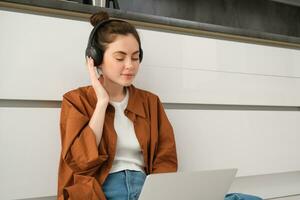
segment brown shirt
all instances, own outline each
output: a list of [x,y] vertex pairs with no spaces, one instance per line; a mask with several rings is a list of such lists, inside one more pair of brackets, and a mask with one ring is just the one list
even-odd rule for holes
[[[116,144],[117,136],[115,131],[113,122],[114,118],[114,107],[109,104],[106,110],[105,119],[103,129],[102,138],[99,145],[96,144],[96,138],[92,129],[88,126],[89,121],[92,116],[97,102],[97,98],[92,86],[85,86],[68,92],[64,94],[61,108],[60,124],[61,138],[61,155],[59,167],[58,182],[58,199],[83,200],[106,200],[105,196],[101,188],[101,186],[108,175],[112,165],[116,151]],[[173,172],[177,171],[177,159],[176,148],[173,129],[166,115],[162,104],[156,95],[147,91],[136,88],[132,85],[128,87],[129,91],[129,97],[128,104],[125,110],[125,115],[133,122],[136,136],[140,145],[144,160],[146,174],[156,173]]]

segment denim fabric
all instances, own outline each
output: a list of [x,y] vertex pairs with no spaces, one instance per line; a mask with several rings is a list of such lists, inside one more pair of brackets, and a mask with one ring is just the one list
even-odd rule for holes
[[256,196],[244,194],[238,193],[229,193],[231,194],[227,194],[225,197],[225,200],[262,200],[262,198]]
[[[130,170],[124,170],[122,171],[109,174],[104,183],[102,186],[102,188],[104,192],[107,199],[108,200],[138,200],[138,198],[141,192],[146,176],[143,172],[136,171]],[[226,195],[224,200],[262,200],[261,198],[251,195],[244,194],[238,193],[231,193]]]
[[141,192],[146,176],[143,172],[130,170],[125,170],[121,171],[109,174],[102,186],[102,188],[104,192],[107,199],[108,200],[138,200],[138,198]]

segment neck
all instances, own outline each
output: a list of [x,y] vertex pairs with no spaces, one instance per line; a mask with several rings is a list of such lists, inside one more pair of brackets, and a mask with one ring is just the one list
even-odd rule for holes
[[125,87],[113,82],[110,80],[104,77],[103,86],[106,90],[109,96],[109,98],[111,101],[115,101],[117,102],[122,101],[126,94],[126,92]]

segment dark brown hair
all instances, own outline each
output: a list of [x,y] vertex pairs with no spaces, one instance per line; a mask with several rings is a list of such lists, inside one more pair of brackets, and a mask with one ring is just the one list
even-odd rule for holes
[[[103,50],[103,52],[107,49],[107,45],[110,43],[114,42],[115,38],[116,39],[117,35],[126,35],[131,34],[134,36],[138,43],[140,48],[141,48],[141,44],[139,35],[135,27],[131,24],[125,21],[124,22],[116,21],[111,21],[111,22],[104,24],[101,28],[97,29],[97,31],[95,37],[96,42],[99,48]],[[110,18],[108,13],[104,11],[99,11],[101,12],[94,13],[90,18],[90,23],[94,26],[103,21],[109,20]]]

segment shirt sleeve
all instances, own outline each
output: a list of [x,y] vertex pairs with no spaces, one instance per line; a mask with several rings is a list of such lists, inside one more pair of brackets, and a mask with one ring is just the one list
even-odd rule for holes
[[64,96],[62,103],[61,110],[60,121],[61,143],[62,159],[75,173],[85,175],[93,175],[108,157],[107,155],[99,155],[98,148],[96,141],[96,137],[93,131],[89,126],[89,117],[84,114],[80,110],[83,106],[77,102],[67,98]]
[[174,134],[173,129],[169,121],[165,112],[162,104],[158,97],[157,104],[157,122],[158,138],[158,142],[155,156],[154,157],[152,173],[157,173],[176,172],[178,167],[177,159],[176,146]]

